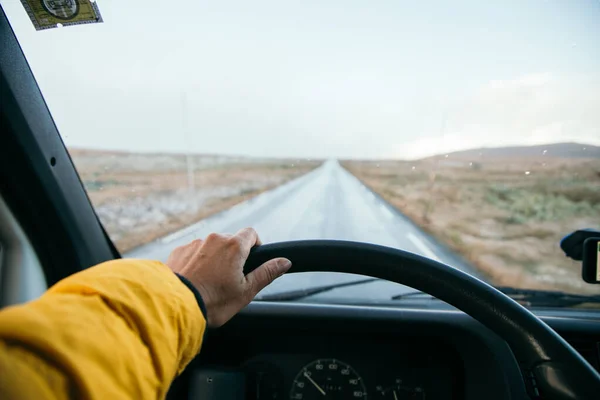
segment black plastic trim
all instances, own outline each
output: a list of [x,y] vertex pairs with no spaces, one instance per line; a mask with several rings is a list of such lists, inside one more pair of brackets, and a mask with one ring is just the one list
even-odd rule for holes
[[[371,341],[394,340],[410,337],[441,339],[453,347],[462,359],[464,367],[464,399],[528,399],[519,366],[508,344],[493,332],[471,317],[460,311],[415,310],[398,308],[279,302],[253,302],[222,328],[209,331],[203,350],[189,368],[189,375],[196,369],[205,367],[213,349],[230,348],[232,344],[245,340],[253,343],[253,347],[260,349],[260,343],[267,343],[272,353],[272,343],[287,341],[287,337],[300,335],[304,332],[309,332],[313,338],[320,335],[324,338],[352,336],[358,340],[357,344],[368,346]],[[183,395],[186,377],[182,375],[177,393]]]
[[[443,340],[454,346],[464,363],[464,399],[529,399],[523,380],[519,364],[508,344],[492,331],[465,313],[454,310],[419,310],[396,307],[386,307],[280,302],[262,302],[254,301],[227,324],[218,330],[209,330],[203,350],[180,379],[176,381],[169,397],[185,396],[187,379],[194,370],[205,367],[213,352],[216,360],[222,360],[223,354],[220,349],[228,348],[241,341],[252,342],[255,351],[260,351],[261,343],[269,343],[269,351],[273,352],[273,343],[306,332],[325,338],[340,336],[354,336],[368,346],[370,341],[396,337],[426,337]],[[565,338],[587,339],[592,343],[600,338],[600,321],[595,313],[578,310],[546,310],[534,313]]]

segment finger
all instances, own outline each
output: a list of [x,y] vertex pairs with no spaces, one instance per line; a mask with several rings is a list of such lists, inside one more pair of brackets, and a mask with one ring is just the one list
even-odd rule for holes
[[283,258],[277,258],[266,262],[245,277],[249,285],[249,293],[251,297],[248,301],[251,301],[254,297],[259,292],[279,277],[289,270],[292,264],[290,260]]
[[170,252],[170,257],[175,256],[181,256],[181,254],[189,253],[189,248],[199,247],[202,245],[203,241],[199,239],[196,239],[186,244],[179,246],[172,250],[171,254]]
[[195,253],[199,251],[201,249],[204,242],[202,239],[194,239],[189,243],[185,245],[178,248],[177,250],[181,251],[182,253],[186,255],[187,259],[193,257]]
[[261,244],[260,238],[258,236],[257,232],[252,228],[244,228],[237,232],[234,236],[240,238],[241,247],[245,255],[249,254],[251,248],[257,245]]
[[186,245],[181,247],[200,247],[203,243],[204,242],[202,239],[196,238]]

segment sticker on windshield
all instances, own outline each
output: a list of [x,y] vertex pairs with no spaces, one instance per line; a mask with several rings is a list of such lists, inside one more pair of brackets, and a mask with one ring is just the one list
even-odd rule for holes
[[21,0],[22,3],[36,30],[41,30],[66,26],[82,24],[98,23],[103,21],[97,5],[95,1],[85,0]]

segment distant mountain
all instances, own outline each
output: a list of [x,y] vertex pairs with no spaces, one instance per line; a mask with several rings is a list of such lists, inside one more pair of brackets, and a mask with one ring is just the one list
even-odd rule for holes
[[[447,153],[447,156],[453,158],[468,159],[511,158],[515,157],[519,158],[528,157],[534,158],[543,156],[557,158],[600,158],[600,147],[592,145],[575,143],[554,143],[554,144],[527,146],[519,146],[488,148],[481,148]],[[445,153],[432,158],[446,157]]]

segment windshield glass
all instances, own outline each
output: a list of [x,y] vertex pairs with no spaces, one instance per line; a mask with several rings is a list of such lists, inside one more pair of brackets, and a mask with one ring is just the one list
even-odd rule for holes
[[[103,22],[36,30],[21,1],[0,0],[98,215],[116,247],[126,256],[165,260],[172,248],[212,232],[231,233],[251,225],[266,243],[302,239],[339,239],[376,243],[417,253],[464,270],[496,286],[600,295],[600,287],[582,282],[580,263],[568,259],[558,246],[562,237],[580,228],[600,229],[600,3],[596,1],[465,1],[413,2],[379,1],[226,2],[180,1],[169,6],[153,1],[96,1]],[[350,296],[356,300],[392,298],[412,289],[346,275],[296,274],[275,282],[270,293],[360,281],[314,295],[323,302]]]

